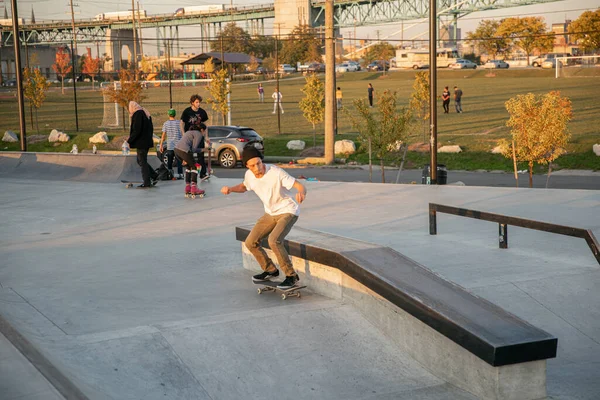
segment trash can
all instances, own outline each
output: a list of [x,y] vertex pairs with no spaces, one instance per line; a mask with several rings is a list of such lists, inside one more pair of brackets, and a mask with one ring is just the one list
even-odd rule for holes
[[[443,185],[447,184],[447,170],[445,165],[443,164],[437,164],[437,184],[439,185]],[[422,174],[422,184],[428,184],[428,180],[430,175],[430,165],[426,165],[423,169]]]

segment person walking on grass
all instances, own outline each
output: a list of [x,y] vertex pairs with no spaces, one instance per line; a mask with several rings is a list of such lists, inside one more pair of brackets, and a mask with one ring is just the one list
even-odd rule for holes
[[336,104],[337,110],[340,110],[342,107],[343,94],[341,88],[339,87],[337,87],[336,94]]
[[442,94],[442,98],[443,104],[444,113],[449,113],[450,95],[448,86],[445,86],[444,90]]
[[[279,271],[260,244],[264,238],[268,237],[269,246],[275,255],[281,269],[287,278],[276,287],[284,290],[296,286],[299,279],[297,274],[293,268],[289,255],[283,244],[285,238],[298,218],[300,210],[299,204],[303,202],[307,192],[305,187],[299,181],[292,177],[284,170],[274,165],[262,163],[262,154],[254,147],[246,147],[242,153],[243,163],[248,169],[245,174],[244,181],[236,186],[225,186],[221,188],[221,193],[225,195],[232,193],[243,193],[247,191],[254,191],[263,204],[265,213],[258,220],[245,241],[245,245],[261,266],[263,272],[252,277],[253,282],[267,281],[280,275]],[[293,188],[298,192],[294,196],[290,192]]]
[[137,153],[137,162],[140,167],[143,181],[139,188],[150,188],[156,183],[158,175],[148,163],[147,156],[150,148],[154,147],[153,136],[153,126],[150,113],[136,102],[130,100],[128,108],[131,120],[130,130],[130,134],[127,141],[130,148],[135,148]]
[[282,98],[282,94],[275,87],[272,97],[274,101],[274,106],[272,114],[275,114],[277,111],[277,106],[278,108],[278,105],[282,115],[284,112],[281,102]]
[[175,109],[168,109],[168,115],[169,119],[164,122],[162,129],[162,135],[159,146],[162,153],[163,149],[163,144],[166,140],[167,167],[173,176],[173,166],[174,158],[177,165],[178,174],[177,179],[183,179],[183,170],[180,159],[175,157],[175,153],[174,151],[176,143],[183,137],[180,128],[180,121],[175,119],[176,113]]
[[375,91],[371,83],[369,83],[368,86],[368,95],[369,105],[372,109],[373,105],[374,93]]
[[461,101],[463,94],[462,90],[460,89],[456,86],[454,86],[454,92],[455,108],[457,113],[463,113]]

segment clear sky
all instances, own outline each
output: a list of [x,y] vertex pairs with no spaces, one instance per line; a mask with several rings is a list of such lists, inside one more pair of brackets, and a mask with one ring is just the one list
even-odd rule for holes
[[[467,32],[475,29],[481,19],[497,19],[515,16],[543,16],[548,24],[562,22],[566,19],[575,20],[583,11],[600,9],[600,0],[565,0],[541,4],[474,13],[461,18],[458,25],[464,38]],[[33,6],[37,20],[49,20],[70,19],[69,0],[18,0],[19,17],[29,20]],[[76,19],[92,18],[99,13],[115,11],[125,11],[131,8],[131,0],[74,0]],[[170,3],[164,0],[140,0],[140,8],[146,10],[148,14],[159,14],[172,13],[178,8],[193,5],[231,3],[226,1],[202,0],[178,0]],[[400,30],[400,23],[382,25],[356,29],[356,37],[364,39],[375,39],[379,30],[381,40]],[[427,31],[427,21],[404,31],[403,39],[408,39]],[[190,36],[199,36],[198,28],[181,28],[179,37]],[[234,5],[241,6],[261,4],[256,0],[233,0]],[[182,44],[182,51],[193,52],[194,43]],[[7,7],[10,13],[10,0],[0,0],[0,8]],[[354,35],[353,30],[343,29],[342,34],[347,38]],[[145,30],[144,37],[148,38],[154,36],[154,30]],[[267,21],[266,34],[271,34],[270,23]],[[401,39],[401,34],[397,33],[389,37],[395,39]],[[418,21],[404,23],[405,27]],[[271,2],[266,0],[262,3]]]

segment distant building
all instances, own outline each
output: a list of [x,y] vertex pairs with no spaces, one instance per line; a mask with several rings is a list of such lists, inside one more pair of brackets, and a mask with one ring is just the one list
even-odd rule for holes
[[440,27],[439,34],[439,39],[440,43],[439,43],[438,47],[458,47],[459,43],[461,39],[461,29],[454,24],[444,25],[444,26]]
[[567,20],[563,23],[554,23],[551,28],[555,36],[553,52],[556,53],[569,53],[573,55],[580,55],[580,49],[574,40],[572,40],[572,35],[568,35],[569,25],[571,24],[571,20]]

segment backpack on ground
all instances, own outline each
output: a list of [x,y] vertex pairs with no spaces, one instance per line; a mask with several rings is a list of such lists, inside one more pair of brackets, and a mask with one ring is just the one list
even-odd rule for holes
[[161,181],[169,180],[173,180],[174,177],[172,173],[164,164],[165,163],[161,163],[160,167],[155,170],[157,174],[157,179]]

